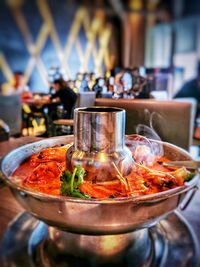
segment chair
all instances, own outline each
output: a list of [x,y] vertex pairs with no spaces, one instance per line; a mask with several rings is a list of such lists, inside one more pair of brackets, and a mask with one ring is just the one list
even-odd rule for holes
[[87,107],[94,106],[96,95],[97,94],[93,91],[89,92],[82,92],[78,93],[78,95],[77,102],[75,106],[76,108],[81,107]]
[[144,125],[147,126],[155,131],[162,141],[165,141],[174,144],[183,148],[189,150],[190,145],[192,144],[193,132],[191,128],[193,124],[194,120],[194,115],[192,111],[192,106],[190,102],[186,102],[166,101],[135,99],[131,100],[125,99],[120,99],[116,100],[112,99],[96,99],[95,104],[97,106],[111,106],[123,108],[126,110],[126,134],[130,134],[137,133],[138,126]]
[[[60,119],[58,120],[54,120],[53,122],[55,131],[55,135],[68,134],[72,134],[73,132],[74,119]],[[78,95],[76,103],[74,108],[85,107],[94,106],[96,95],[96,93],[92,91],[90,92],[84,92],[78,93]]]
[[168,100],[172,98],[173,93],[172,91],[173,85],[172,80],[173,82],[172,74],[170,73],[159,73],[154,76],[154,81],[152,84],[152,86],[150,94],[150,98],[158,100]]
[[2,96],[1,94],[0,99],[0,119],[1,119],[9,126],[10,130],[10,135],[14,136],[19,135],[21,134],[22,124],[22,108],[21,99],[20,95],[18,95]]
[[180,102],[184,102],[188,103],[187,102],[191,103],[191,114],[190,129],[191,133],[189,134],[193,137],[194,136],[195,124],[197,114],[198,102],[195,98],[191,97],[186,97],[184,98],[175,98],[174,101]]
[[46,124],[47,116],[45,113],[39,112],[33,112],[29,106],[28,104],[24,103],[22,104],[23,118],[23,129],[22,131],[24,135],[31,135],[38,136],[45,133],[46,131]]

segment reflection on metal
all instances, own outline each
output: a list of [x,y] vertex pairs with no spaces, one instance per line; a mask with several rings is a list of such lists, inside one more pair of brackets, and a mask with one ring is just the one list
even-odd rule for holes
[[[35,67],[36,67],[43,81],[47,86],[47,68],[41,58],[41,54],[49,38],[51,39],[54,49],[51,53],[55,54],[55,58],[59,58],[60,65],[66,72],[68,78],[72,78],[71,67],[69,59],[74,46],[77,52],[77,57],[80,62],[79,72],[85,72],[89,71],[89,61],[92,57],[95,66],[94,71],[101,75],[104,71],[103,66],[104,62],[106,68],[109,69],[113,67],[114,58],[109,54],[109,47],[111,36],[111,26],[106,20],[104,11],[97,9],[91,19],[91,17],[87,8],[83,7],[78,7],[74,15],[73,22],[67,27],[70,27],[69,35],[66,37],[66,41],[64,47],[62,47],[57,30],[55,26],[53,15],[50,10],[47,0],[42,1],[38,0],[36,2],[39,13],[42,17],[43,21],[38,31],[38,35],[35,42],[33,41],[33,37],[30,31],[29,26],[23,11],[24,1],[7,1],[6,3],[14,18],[17,26],[21,33],[27,49],[30,56],[26,66],[24,66],[25,72],[24,83],[26,84],[29,80]],[[9,82],[12,78],[12,72],[6,59],[2,52],[0,55],[0,68],[3,74]],[[81,41],[78,35],[82,28],[86,37],[86,47],[84,50],[81,45]],[[96,42],[98,40],[99,46],[98,48]],[[63,17],[63,19],[63,25],[65,22]]]
[[93,167],[98,169],[95,175],[95,181],[108,181],[113,179],[112,176],[117,171],[117,175],[122,182],[128,187],[126,180],[123,176],[128,174],[133,163],[131,151],[126,147],[124,142],[125,126],[125,110],[119,108],[95,107],[91,107],[87,108],[78,108],[74,110],[74,150],[71,161],[74,166],[80,165],[84,167],[91,166],[87,170],[86,179],[94,175],[94,171]]
[[[67,231],[84,234],[107,235],[119,234],[141,229],[155,225],[159,220],[177,208],[179,204],[184,198],[187,192],[191,190],[198,182],[198,174],[192,179],[186,185],[154,194],[140,196],[127,198],[113,198],[101,200],[81,199],[70,197],[56,196],[40,193],[21,186],[9,178],[15,169],[26,159],[33,154],[38,152],[45,148],[63,144],[70,146],[73,141],[73,136],[69,135],[44,139],[44,140],[19,147],[6,155],[1,163],[1,170],[3,175],[2,179],[12,188],[12,193],[24,208],[41,220],[48,224]],[[164,155],[171,160],[190,160],[191,158],[187,152],[173,145],[167,143],[163,143],[164,149]],[[132,152],[133,140],[131,136],[126,136],[125,143]],[[26,192],[25,196],[19,192]]]
[[139,0],[129,0],[129,8],[130,8],[135,11],[138,11],[143,9],[144,8],[143,3],[143,1]]
[[159,266],[166,267],[170,266],[185,267],[195,267],[199,266],[199,247],[195,236],[191,228],[185,220],[177,213],[172,214],[152,228],[148,230],[146,229],[122,235],[111,235],[101,236],[79,235],[67,232],[63,232],[48,226],[34,218],[27,213],[23,213],[15,219],[9,227],[4,236],[0,250],[0,261],[2,267],[11,266],[22,267],[33,266],[31,267],[40,266],[64,266],[78,266],[99,267],[103,265],[112,267],[121,266],[150,266]]

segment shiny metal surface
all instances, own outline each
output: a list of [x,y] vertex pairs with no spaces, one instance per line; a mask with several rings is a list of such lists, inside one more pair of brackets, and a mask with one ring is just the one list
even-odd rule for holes
[[[125,234],[95,236],[97,235],[79,235],[72,233],[61,231],[53,227],[49,227],[48,241],[48,245],[53,247],[51,248],[59,254],[70,254],[76,257],[81,258],[89,258],[91,255],[97,259],[95,260],[102,263],[109,262],[114,262],[116,263],[120,261],[122,257],[124,257],[130,247],[132,251],[132,257],[136,257],[135,260],[137,262],[137,266],[146,261],[150,256],[150,250],[151,250],[148,230],[144,229]],[[137,256],[140,254],[141,258],[137,260]]]
[[[3,175],[3,179],[10,187],[15,197],[24,208],[35,217],[45,222],[51,226],[55,226],[61,229],[76,233],[87,234],[93,234],[95,235],[125,233],[140,229],[154,225],[161,219],[176,209],[188,191],[189,191],[198,183],[198,176],[196,176],[189,182],[183,186],[155,194],[136,197],[132,197],[120,199],[109,199],[103,200],[95,199],[80,199],[71,197],[59,196],[54,196],[36,192],[20,186],[13,182],[9,177],[24,159],[44,148],[64,144],[70,144],[73,140],[73,136],[60,136],[62,137],[50,138],[20,147],[7,154],[2,161],[1,167]],[[163,142],[165,154],[170,160],[189,160],[190,156],[187,152],[173,145]]]
[[74,114],[74,137],[75,135],[74,143],[75,151],[77,150],[91,153],[92,152],[102,152],[110,154],[123,149],[124,147],[125,123],[125,110],[119,108],[93,107],[87,108],[79,108],[75,109]]
[[[74,114],[74,151],[72,155],[71,161],[74,166],[79,165],[98,168],[98,170],[95,180],[100,181],[112,179],[111,173],[114,173],[119,170],[122,175],[126,175],[130,169],[130,168],[133,163],[131,152],[124,144],[125,126],[125,110],[119,108],[97,107],[91,107],[87,108],[76,108]],[[88,167],[87,173],[91,170]],[[99,172],[104,173],[103,177]]]
[[[2,267],[8,267],[12,266],[19,267],[26,267],[30,266],[35,267],[75,267],[79,266],[96,267],[104,266],[115,267],[128,267],[132,266],[143,267],[156,267],[154,266],[165,267],[173,266],[180,267],[199,267],[199,247],[194,234],[191,228],[179,213],[173,213],[166,218],[162,220],[154,227],[136,232],[136,234],[132,233],[118,236],[88,236],[57,232],[55,229],[48,231],[48,226],[31,216],[27,213],[23,213],[12,222],[5,234],[0,249],[0,262]],[[118,241],[125,242],[119,251],[118,243],[113,242],[113,239],[118,242]],[[110,252],[118,249],[117,253],[111,256]],[[105,251],[99,250],[102,244]],[[63,234],[64,236],[64,254],[63,251]]]
[[187,161],[177,161],[163,162],[163,166],[172,167],[183,167],[183,166],[189,169],[193,169],[196,170],[194,169],[198,170],[200,167],[200,161],[190,160],[191,161],[185,160]]

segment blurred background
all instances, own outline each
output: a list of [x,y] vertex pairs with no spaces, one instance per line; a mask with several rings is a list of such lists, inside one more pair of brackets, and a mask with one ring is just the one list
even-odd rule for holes
[[[133,99],[138,98],[143,99],[170,100],[176,97],[192,97],[196,100],[194,109],[195,125],[199,130],[195,137],[200,138],[200,9],[200,1],[194,0],[92,0],[41,0],[1,0],[0,5],[0,15],[1,19],[0,38],[0,117],[11,129],[11,135],[39,135],[42,131],[48,136],[59,135],[48,126],[58,119],[73,119],[73,111],[75,107],[94,105],[96,98],[110,98],[114,99],[125,98]],[[182,94],[176,94],[186,84]],[[18,123],[17,130],[12,130],[17,127],[11,125]]]
[[[0,84],[12,81],[14,72],[19,71],[24,73],[24,83],[29,85],[31,92],[49,92],[49,82],[61,73],[66,80],[73,81],[82,80],[83,74],[91,74],[100,77],[114,75],[121,68],[131,68],[138,67],[141,75],[165,73],[172,74],[171,94],[175,93],[184,82],[196,76],[198,72],[200,52],[200,1],[196,0],[120,0],[66,1],[46,0],[41,1],[37,0],[1,0],[0,7],[1,26],[0,31]],[[80,82],[73,84],[80,91]]]

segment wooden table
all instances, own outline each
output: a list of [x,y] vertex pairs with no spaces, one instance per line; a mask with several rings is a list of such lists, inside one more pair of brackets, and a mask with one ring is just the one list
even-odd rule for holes
[[[4,232],[12,220],[19,212],[23,211],[23,208],[21,208],[12,195],[9,190],[6,186],[0,188],[0,240],[2,237]],[[200,203],[200,190],[198,190],[195,196],[188,207],[184,212],[182,210],[181,212],[188,221],[193,228],[196,235],[198,239],[200,245],[200,215],[199,211]],[[14,139],[10,139],[10,141],[2,142],[0,144],[0,156],[2,156],[12,149],[24,144],[39,140],[39,138],[33,137],[24,137],[22,138]]]
[[34,97],[32,98],[22,99],[22,102],[29,105],[30,106],[37,106],[35,107],[39,106],[39,107],[47,105],[56,104],[60,104],[60,100],[59,99],[55,99],[51,100],[50,98],[46,97],[34,98]]
[[53,122],[55,125],[59,125],[72,126],[74,125],[74,120],[72,119],[57,119],[59,120],[54,120]]

